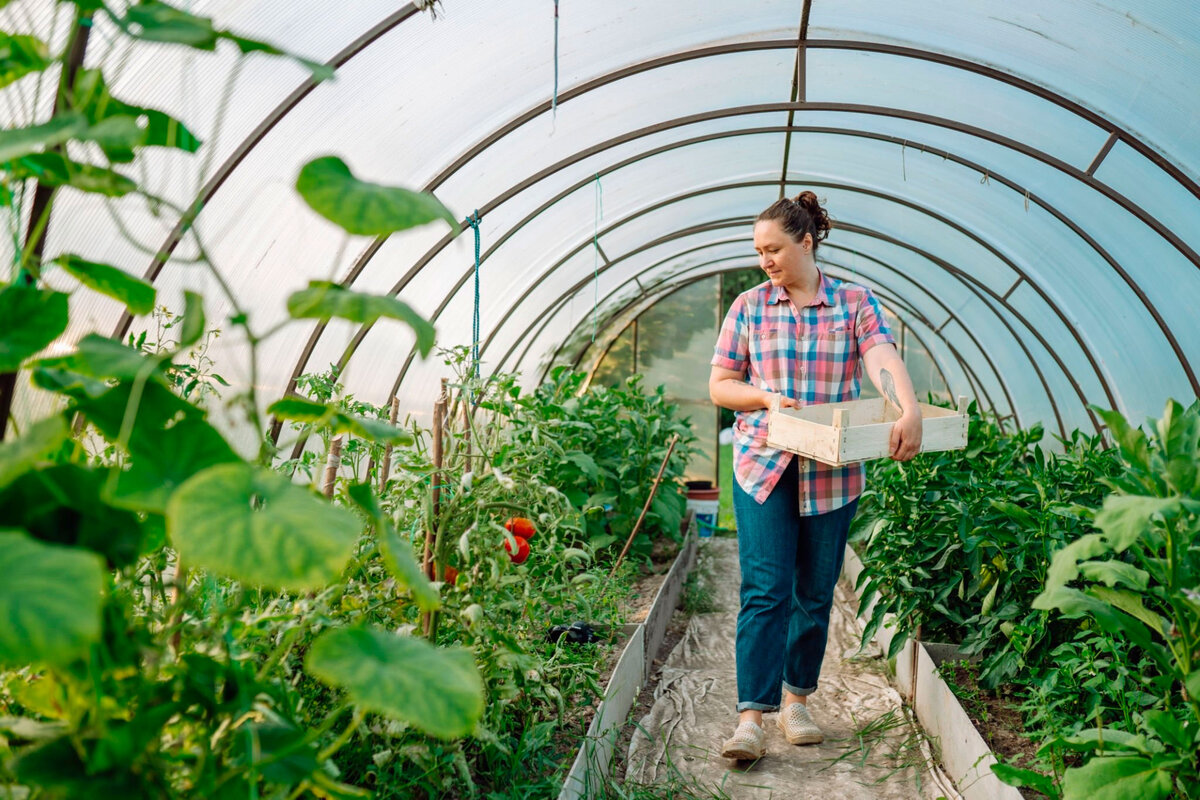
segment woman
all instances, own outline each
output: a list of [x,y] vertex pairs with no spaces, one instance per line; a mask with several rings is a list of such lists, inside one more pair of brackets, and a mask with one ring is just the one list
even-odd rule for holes
[[824,738],[806,708],[808,696],[815,690],[826,643],[833,592],[840,572],[848,529],[865,482],[862,464],[835,468],[766,446],[767,412],[772,396],[779,393],[782,408],[857,399],[863,367],[873,383],[902,413],[891,434],[891,458],[900,461],[911,459],[921,447],[921,419],[912,383],[871,290],[825,276],[815,262],[816,249],[831,229],[829,218],[814,193],[806,191],[793,199],[781,199],[761,213],[754,227],[754,246],[768,280],[737,297],[724,320],[713,359],[709,387],[713,403],[737,411],[734,429],[734,502],[742,579],[736,641],[736,654],[739,724],[721,752],[728,759],[757,759],[765,753],[762,712],[780,710],[776,724],[791,744],[813,744]]

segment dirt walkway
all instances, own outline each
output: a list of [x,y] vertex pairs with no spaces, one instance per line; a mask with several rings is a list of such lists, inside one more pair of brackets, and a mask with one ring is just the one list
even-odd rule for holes
[[720,758],[719,747],[736,725],[736,696],[734,642],[739,574],[736,539],[703,540],[698,567],[709,584],[717,611],[693,616],[682,639],[665,661],[652,708],[644,715],[630,745],[626,779],[641,783],[663,782],[672,772],[721,791],[734,800],[878,800],[955,797],[948,781],[928,769],[927,748],[905,717],[899,696],[886,677],[886,666],[878,652],[858,652],[862,626],[854,616],[855,599],[845,580],[838,586],[819,691],[811,699],[812,714],[827,736],[822,745],[798,747],[788,744],[776,726],[774,712],[764,716],[768,748],[766,757],[748,766]]

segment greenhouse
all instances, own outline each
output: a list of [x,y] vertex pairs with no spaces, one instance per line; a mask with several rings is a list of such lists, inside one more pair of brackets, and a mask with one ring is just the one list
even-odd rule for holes
[[0,798],[967,798],[1200,799],[1200,8],[1194,1],[680,0],[352,0],[0,0],[0,208],[6,220],[0,288]]

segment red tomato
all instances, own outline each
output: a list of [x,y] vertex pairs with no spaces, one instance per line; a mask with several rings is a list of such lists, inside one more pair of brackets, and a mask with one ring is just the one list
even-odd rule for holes
[[504,527],[515,536],[529,540],[533,538],[536,533],[536,528],[531,520],[523,517],[512,517],[505,523]]
[[458,575],[457,569],[451,566],[446,566],[444,569],[444,581],[452,585],[456,584]]
[[530,547],[527,540],[520,536],[514,536],[517,549],[514,554],[512,547],[508,539],[504,540],[504,548],[509,553],[511,561],[516,564],[521,564],[526,561],[530,553]]

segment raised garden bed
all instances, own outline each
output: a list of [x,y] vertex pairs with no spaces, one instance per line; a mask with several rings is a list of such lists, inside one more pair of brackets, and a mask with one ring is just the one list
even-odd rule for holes
[[[953,647],[934,648],[935,657],[921,641],[913,640],[897,654],[895,666],[896,680],[900,693],[914,710],[916,718],[928,736],[935,741],[945,770],[965,800],[1023,800],[1018,790],[1001,782],[990,769],[997,759],[953,692],[937,671],[943,660],[955,658]],[[852,548],[847,546],[843,571],[854,587],[863,568],[862,562]],[[887,619],[874,637],[884,653],[888,652],[894,634]],[[864,615],[869,615],[872,604],[860,611]]]
[[663,639],[674,608],[678,605],[687,576],[695,564],[698,538],[694,514],[689,513],[685,541],[659,589],[644,621],[628,626],[629,637],[607,683],[605,693],[565,780],[558,800],[578,800],[592,797],[608,779],[616,741],[642,686],[650,676],[653,659]]

